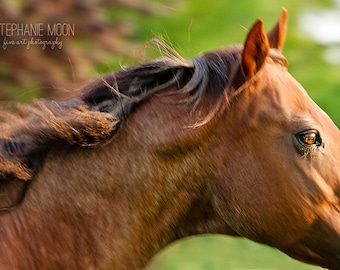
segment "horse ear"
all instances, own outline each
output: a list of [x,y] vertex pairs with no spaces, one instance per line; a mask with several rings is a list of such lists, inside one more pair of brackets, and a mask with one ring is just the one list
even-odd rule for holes
[[259,18],[255,23],[252,28],[249,32],[244,46],[242,57],[242,65],[243,71],[247,80],[251,79],[260,69],[269,53],[269,44],[267,36],[264,30],[263,21]]
[[277,23],[268,34],[268,38],[269,42],[271,48],[274,48],[280,51],[282,51],[286,34],[287,26],[287,21],[288,13],[286,9],[282,7],[282,12],[279,20]]

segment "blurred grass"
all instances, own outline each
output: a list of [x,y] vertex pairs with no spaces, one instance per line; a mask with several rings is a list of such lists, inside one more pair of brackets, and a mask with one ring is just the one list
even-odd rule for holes
[[311,270],[320,268],[308,265],[294,260],[282,253],[270,247],[254,243],[242,238],[235,238],[224,236],[218,236],[209,235],[192,237],[177,242],[158,254],[150,263],[147,270],[220,270],[229,269],[233,270],[240,269],[257,269],[296,270]]
[[[313,41],[298,28],[298,22],[301,12],[332,6],[332,1],[316,0],[280,0],[274,1],[260,0],[256,1],[246,0],[239,1],[223,0],[194,0],[182,2],[172,2],[171,7],[166,8],[171,14],[162,18],[143,17],[125,12],[118,14],[113,12],[111,16],[127,16],[138,25],[137,34],[133,37],[136,42],[145,43],[156,35],[160,35],[171,42],[173,47],[183,56],[189,58],[201,53],[221,47],[238,43],[243,43],[249,28],[257,17],[261,17],[268,31],[278,20],[282,7],[287,8],[289,13],[289,24],[284,53],[289,61],[289,71],[304,87],[317,104],[326,111],[339,127],[340,125],[339,103],[340,99],[340,66],[332,65],[323,60],[322,55],[324,48]],[[207,236],[203,237],[196,237],[177,242],[158,254],[150,265],[150,270],[200,270],[207,269],[211,270],[228,269],[298,269],[303,270],[320,268],[311,266],[295,261],[277,250],[242,239],[218,236]],[[119,64],[124,64],[124,59],[119,59]],[[159,1],[167,5],[168,1]]]

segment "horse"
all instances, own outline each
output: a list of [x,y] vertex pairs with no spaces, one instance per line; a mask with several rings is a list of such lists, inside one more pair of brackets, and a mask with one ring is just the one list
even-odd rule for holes
[[304,89],[287,71],[287,60],[282,54],[287,24],[287,12],[284,8],[279,20],[267,34],[262,19],[257,19],[249,31],[243,45],[229,46],[205,53],[192,59],[185,59],[170,47],[159,41],[154,42],[164,52],[164,57],[110,73],[89,83],[70,100],[38,100],[27,105],[11,103],[4,104],[1,112],[0,163],[0,269],[142,269],[159,250],[177,239],[197,234],[212,233],[243,237],[273,247],[300,261],[335,270],[340,270],[340,132],[330,118],[313,102]]

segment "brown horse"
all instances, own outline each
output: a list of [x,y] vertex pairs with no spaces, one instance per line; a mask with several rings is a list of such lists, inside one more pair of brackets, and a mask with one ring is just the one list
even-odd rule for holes
[[156,252],[174,240],[191,235],[205,233],[218,233],[242,236],[274,247],[299,260],[335,270],[340,268],[340,132],[331,120],[308,96],[303,88],[286,70],[287,60],[281,55],[285,32],[287,14],[284,10],[278,23],[268,34],[264,33],[262,20],[258,20],[250,30],[244,45],[223,48],[190,60],[183,59],[170,49],[158,43],[172,57],[157,60],[108,75],[86,86],[77,98],[62,102],[42,100],[26,106],[8,105],[1,114],[0,169],[1,214],[0,219],[0,269],[141,269]]

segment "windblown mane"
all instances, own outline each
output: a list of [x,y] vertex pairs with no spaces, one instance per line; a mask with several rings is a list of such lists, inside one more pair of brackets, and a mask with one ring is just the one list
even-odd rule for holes
[[[240,47],[231,47],[220,52],[216,51],[190,60],[183,59],[166,46],[162,45],[173,57],[163,58],[110,74],[98,79],[84,87],[80,95],[72,100],[62,101],[39,100],[30,105],[23,105],[11,104],[2,109],[0,119],[1,123],[0,144],[0,181],[7,180],[31,180],[43,163],[46,156],[50,150],[57,147],[88,146],[97,145],[110,139],[117,131],[121,123],[125,121],[136,106],[156,93],[166,89],[173,90],[171,94],[184,93],[189,97],[182,101],[192,105],[194,109],[198,106],[204,93],[208,93],[211,98],[211,107],[216,112],[222,105],[227,103],[228,87],[232,76],[240,61]],[[221,99],[221,95],[227,98]]]

